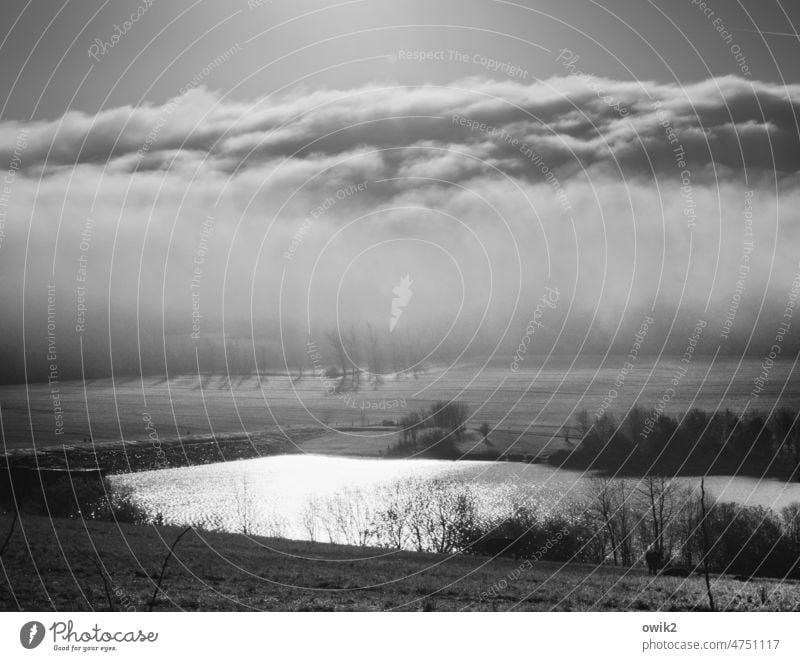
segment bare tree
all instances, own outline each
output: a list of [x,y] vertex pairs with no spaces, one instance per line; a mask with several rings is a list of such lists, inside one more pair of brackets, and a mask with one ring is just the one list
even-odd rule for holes
[[104,591],[110,611],[113,612],[115,611],[108,579],[105,569],[97,556],[93,557],[93,562],[97,571],[101,578],[103,583]]
[[374,500],[357,489],[347,489],[334,495],[325,502],[324,517],[324,525],[328,533],[329,539],[332,543],[343,543],[351,545],[366,546],[374,539],[376,528],[376,521]]
[[632,566],[634,557],[634,522],[637,517],[631,488],[626,480],[603,477],[597,477],[590,480],[590,505],[589,510],[595,520],[601,527],[601,548],[609,544],[614,565]]
[[393,372],[399,377],[404,374],[409,365],[408,348],[405,336],[399,335],[394,337],[391,346],[391,359]]
[[377,496],[378,502],[378,511],[376,515],[376,529],[377,541],[379,545],[398,549],[405,548],[411,537],[411,520],[414,515],[414,496],[410,493],[407,485],[399,481],[380,488]]
[[156,604],[158,595],[160,590],[169,560],[171,558],[178,543],[184,535],[194,528],[188,527],[178,534],[178,535],[170,547],[168,552],[163,561],[156,586],[149,604],[149,611],[152,612],[153,608]]
[[450,553],[461,549],[465,541],[465,535],[476,527],[478,519],[478,507],[475,493],[462,483],[453,480],[435,479],[426,482],[415,490],[420,495],[415,501],[415,518],[419,523],[416,531],[417,543],[421,550],[439,553]]
[[781,509],[780,513],[782,526],[784,535],[789,541],[793,552],[796,558],[800,559],[800,502],[794,502]]
[[416,333],[412,335],[409,330],[406,330],[405,337],[406,339],[407,353],[409,363],[412,367],[412,372],[415,379],[419,379],[419,374],[425,370],[424,366],[422,362],[425,356],[425,352],[422,348],[419,341],[419,335]]
[[620,553],[623,566],[630,566],[633,564],[635,555],[634,550],[634,543],[635,521],[638,516],[635,508],[635,504],[633,496],[633,488],[627,480],[618,480],[618,497],[619,505],[617,511],[617,518],[619,529]]
[[637,488],[638,494],[648,511],[651,540],[656,551],[661,553],[663,558],[670,556],[671,548],[665,548],[665,544],[668,540],[665,535],[667,526],[675,514],[678,506],[678,484],[673,480],[667,478],[663,475],[648,474],[642,479]]
[[279,538],[286,537],[286,531],[289,523],[286,517],[280,514],[273,509],[270,513],[266,513],[259,511],[258,516],[259,523],[258,528],[258,533],[270,537],[275,537]]
[[590,415],[584,408],[575,415],[576,423],[581,440],[587,435],[592,426]]
[[355,326],[351,326],[347,331],[343,332],[341,337],[342,343],[349,357],[351,370],[350,385],[352,389],[357,391],[360,387],[361,371],[360,365],[363,359],[362,342],[359,334]]
[[694,496],[691,490],[686,490],[680,509],[676,516],[674,527],[679,544],[679,549],[682,563],[690,567],[695,565],[695,552],[702,556],[702,543],[699,539],[702,522],[701,513],[701,505],[699,497]]
[[422,420],[419,414],[415,411],[411,411],[407,415],[402,417],[400,421],[403,437],[403,441],[407,443],[416,444],[417,440],[417,435],[422,427]]
[[603,556],[606,556],[606,548],[610,546],[614,565],[618,565],[619,558],[618,535],[616,516],[617,499],[615,493],[615,486],[612,478],[604,477],[594,477],[589,480],[589,510],[599,527],[597,538]]
[[249,535],[253,533],[256,524],[259,518],[258,508],[252,495],[250,492],[248,482],[246,478],[242,478],[239,483],[234,495],[237,531],[242,534]]
[[383,370],[383,361],[382,350],[377,333],[371,323],[367,323],[368,351],[368,360],[369,370],[372,376],[375,386],[382,384],[383,380],[382,374]]
[[709,605],[711,612],[715,611],[715,605],[709,577],[709,555],[710,551],[707,521],[707,512],[705,500],[705,496],[704,477],[701,480],[701,494],[700,498],[702,522],[703,554],[703,567]]
[[324,333],[328,343],[333,351],[338,361],[341,372],[340,381],[338,386],[338,390],[344,390],[347,378],[348,368],[347,352],[341,335],[337,329],[328,329]]
[[301,522],[309,540],[313,542],[317,540],[317,534],[322,521],[321,504],[317,498],[311,498],[305,505],[301,514]]
[[268,354],[266,344],[260,344],[257,349],[254,344],[254,352],[255,372],[257,379],[255,387],[261,387],[264,383],[268,381],[266,374],[270,366],[268,359]]

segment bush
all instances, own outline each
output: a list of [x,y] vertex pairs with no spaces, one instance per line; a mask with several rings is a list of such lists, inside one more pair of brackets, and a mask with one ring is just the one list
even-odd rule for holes
[[714,506],[709,514],[709,536],[714,541],[710,551],[710,562],[716,571],[752,576],[762,576],[783,577],[792,571],[796,560],[792,558],[792,551],[789,538],[784,537],[780,520],[772,510],[763,507],[743,506],[731,503],[722,503]]
[[538,560],[561,561],[577,561],[579,552],[589,536],[582,527],[572,524],[562,517],[556,516],[539,521],[529,509],[521,508],[514,516],[501,522],[485,522],[483,528],[468,549],[470,553],[485,555],[503,555]]
[[438,401],[431,405],[429,409],[428,418],[432,426],[446,429],[452,432],[460,439],[464,431],[464,427],[469,416],[469,408],[466,404],[455,401]]
[[84,518],[88,519],[97,518],[95,514],[102,505],[105,498],[105,483],[97,479],[89,479],[62,477],[44,485],[44,498],[39,501],[33,500],[31,505],[36,513],[44,514],[49,513],[53,517],[76,518]]
[[432,457],[451,458],[458,455],[458,450],[455,444],[455,440],[453,432],[448,429],[439,427],[431,427],[424,430],[420,433],[416,444],[420,452]]
[[[117,489],[111,494],[109,518],[115,520],[120,523],[144,524],[153,522],[141,506],[136,503],[133,497],[132,491],[128,489]],[[160,513],[156,519],[161,518]]]

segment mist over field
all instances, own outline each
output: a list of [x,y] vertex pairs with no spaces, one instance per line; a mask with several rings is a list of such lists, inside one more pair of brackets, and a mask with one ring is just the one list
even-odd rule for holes
[[[83,335],[85,368],[91,374],[110,373],[109,344],[117,371],[162,373],[171,354],[199,351],[201,370],[226,368],[208,347],[222,337],[239,339],[267,369],[304,361],[305,343],[353,328],[372,334],[390,355],[413,335],[419,356],[434,360],[505,358],[518,344],[546,287],[559,290],[559,302],[546,312],[532,352],[627,353],[645,314],[655,319],[644,353],[682,353],[698,318],[709,324],[698,352],[762,355],[772,344],[798,272],[798,139],[795,125],[800,86],[783,87],[726,76],[684,86],[598,79],[604,97],[573,74],[530,83],[472,77],[443,87],[365,85],[348,89],[306,90],[237,102],[200,85],[165,103],[105,109],[92,116],[73,110],[51,121],[0,122],[0,160],[11,163],[0,273],[3,380],[22,381],[23,333],[30,380],[44,375],[48,321],[55,323],[63,373],[80,377],[78,342]],[[414,294],[394,332],[390,332],[392,290],[408,274]],[[797,348],[797,338],[787,338],[786,353]],[[48,284],[55,288],[48,320]]]

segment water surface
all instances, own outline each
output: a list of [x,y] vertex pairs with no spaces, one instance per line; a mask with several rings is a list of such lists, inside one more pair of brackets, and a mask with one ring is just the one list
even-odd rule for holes
[[[287,455],[217,464],[116,475],[110,478],[113,486],[131,489],[135,499],[149,514],[161,513],[165,523],[198,526],[240,532],[245,517],[249,532],[309,540],[309,532],[303,522],[309,503],[337,497],[348,499],[369,497],[377,488],[399,481],[415,479],[457,478],[475,486],[487,504],[510,489],[535,493],[555,507],[586,497],[589,474],[553,468],[547,465],[504,462],[362,459],[308,455]],[[791,502],[800,501],[800,483],[788,483],[766,478],[712,476],[706,479],[707,493],[721,500],[780,509]],[[700,478],[682,477],[677,480],[688,487],[698,488]]]

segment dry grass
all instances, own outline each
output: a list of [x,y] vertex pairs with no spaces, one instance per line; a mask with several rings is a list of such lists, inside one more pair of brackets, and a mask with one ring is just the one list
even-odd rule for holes
[[[650,578],[642,571],[540,562],[527,569],[511,559],[489,560],[485,557],[429,555],[202,532],[191,532],[182,539],[164,577],[164,593],[156,610],[510,610],[705,610],[705,588],[700,578]],[[109,606],[101,575],[93,559],[99,558],[105,568],[114,610],[146,610],[163,559],[180,528],[140,526],[29,517],[23,519],[2,559],[0,575],[0,607],[6,610],[107,610]],[[799,583],[762,580],[743,582],[724,577],[715,581],[715,594],[719,605],[736,610],[799,610],[800,604]],[[0,516],[0,535],[6,531],[11,518]]]

